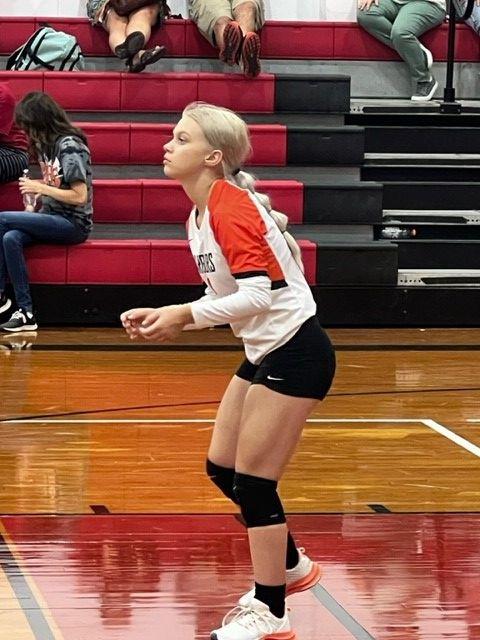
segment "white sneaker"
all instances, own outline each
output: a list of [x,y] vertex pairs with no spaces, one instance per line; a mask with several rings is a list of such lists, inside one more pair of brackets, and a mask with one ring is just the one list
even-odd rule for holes
[[235,607],[224,619],[221,628],[215,630],[211,633],[210,640],[296,640],[296,634],[291,629],[287,612],[283,618],[278,618],[271,613],[268,606],[262,602],[253,598],[249,607]]
[[427,64],[427,69],[430,70],[433,64],[433,56],[430,50],[429,50],[420,42],[419,41],[419,45],[425,55]]
[[[318,583],[322,575],[322,571],[320,566],[309,558],[304,552],[305,548],[299,548],[299,561],[296,567],[286,570],[286,595],[288,596],[311,588]],[[248,607],[255,595],[255,589],[252,589],[241,597],[238,602],[238,606],[243,607]]]

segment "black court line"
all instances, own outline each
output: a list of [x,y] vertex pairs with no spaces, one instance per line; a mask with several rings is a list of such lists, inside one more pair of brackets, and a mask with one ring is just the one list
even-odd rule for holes
[[110,515],[111,513],[108,508],[104,505],[89,505],[92,512],[96,515]]
[[387,513],[391,513],[391,510],[381,504],[368,504],[367,506],[373,511],[376,513],[380,513],[384,514]]
[[[220,398],[216,400],[201,401],[181,403],[146,405],[127,407],[121,407],[102,409],[93,409],[78,411],[43,414],[33,414],[25,416],[12,416],[0,419],[0,423],[7,423],[11,421],[23,420],[23,421],[52,418],[70,417],[94,414],[104,414],[116,412],[124,412],[149,409],[172,408],[205,405],[213,405],[218,406],[220,403]],[[455,387],[451,388],[434,388],[403,390],[363,391],[355,392],[345,392],[329,393],[327,397],[352,397],[363,396],[396,395],[421,394],[473,391],[475,392],[480,391],[480,387],[468,387],[458,388]]]
[[319,584],[317,584],[311,591],[324,607],[349,631],[356,640],[375,640],[375,638],[334,598],[329,593],[324,587]]
[[0,566],[3,570],[28,622],[36,640],[57,640],[49,625],[38,602],[35,597],[22,571],[10,549],[3,535],[0,532]]

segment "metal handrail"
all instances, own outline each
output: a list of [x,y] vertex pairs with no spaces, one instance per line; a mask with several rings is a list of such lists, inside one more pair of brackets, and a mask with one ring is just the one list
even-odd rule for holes
[[455,57],[455,46],[456,24],[467,21],[471,16],[475,2],[475,0],[449,0],[448,5],[449,24],[447,62],[446,75],[446,82],[444,90],[444,99],[440,106],[440,111],[444,113],[461,113],[462,105],[455,100],[455,89],[453,86],[453,76]]

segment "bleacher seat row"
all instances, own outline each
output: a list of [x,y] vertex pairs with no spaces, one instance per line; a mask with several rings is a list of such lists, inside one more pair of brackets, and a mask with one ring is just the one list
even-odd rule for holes
[[[362,60],[399,60],[397,53],[373,38],[355,23],[343,22],[316,22],[268,21],[261,32],[262,58]],[[55,28],[75,35],[85,56],[111,56],[106,33],[97,28],[93,29],[86,18],[65,18],[3,17],[0,26],[0,55],[7,55],[20,46],[42,23],[48,23]],[[170,57],[217,57],[218,53],[199,33],[195,24],[188,20],[167,20],[166,25],[154,33],[152,43],[166,45]],[[473,62],[480,60],[480,44],[478,36],[466,25],[459,25],[456,46],[456,61]],[[435,60],[442,61],[446,60],[448,28],[445,24],[426,33],[421,39],[432,52]]]
[[[94,223],[154,223],[158,224],[185,223],[191,204],[179,183],[168,180],[142,180],[94,180]],[[279,180],[277,181],[258,181],[257,186],[258,190],[269,194],[278,209],[287,213],[292,224],[302,224],[304,209],[304,184],[294,180]],[[7,185],[0,185],[1,210],[22,210],[22,203],[17,184],[11,183]]]
[[182,111],[186,104],[197,100],[209,102],[215,97],[215,103],[242,112],[258,113],[287,112],[345,112],[349,109],[350,77],[340,75],[283,75],[261,74],[253,81],[239,74],[205,73],[155,73],[133,74],[114,72],[16,72],[2,71],[0,75],[0,82],[8,84],[16,98],[20,99],[29,91],[46,91],[67,110],[78,111],[98,111],[175,112]]
[[[186,240],[110,240],[89,240],[83,244],[65,247],[56,245],[38,245],[26,249],[30,282],[45,284],[136,284],[141,285],[160,284],[193,285],[202,283]],[[299,240],[302,252],[307,280],[312,286],[316,281],[316,244],[307,240]]]

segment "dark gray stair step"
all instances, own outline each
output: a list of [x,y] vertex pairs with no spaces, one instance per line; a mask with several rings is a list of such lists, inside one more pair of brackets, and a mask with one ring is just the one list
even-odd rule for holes
[[434,181],[408,182],[401,181],[393,182],[386,181],[383,186],[383,207],[387,209],[426,209],[451,210],[456,209],[461,210],[478,208],[480,201],[480,182],[438,182]]
[[425,127],[417,126],[413,127],[405,126],[366,126],[365,139],[365,145],[367,152],[439,153],[477,153],[480,148],[480,119],[479,125],[474,127],[470,126],[447,126]]
[[[363,327],[367,326],[438,327],[478,326],[478,315],[471,310],[480,308],[480,288],[464,286],[427,287],[386,285],[324,285],[311,287],[318,307],[317,313],[322,323],[327,327]],[[159,306],[183,303],[188,300],[193,300],[203,295],[203,286],[144,285],[91,285],[87,287],[79,285],[32,285],[37,315],[41,325],[101,325],[119,326],[119,316],[125,309],[142,306]]]
[[480,269],[480,240],[423,240],[410,239],[406,240],[394,240],[398,247],[398,269],[416,269],[420,268],[433,269]]
[[424,181],[453,182],[480,181],[480,166],[473,166],[439,165],[435,166],[425,165],[399,165],[369,164],[361,168],[361,175],[364,180],[387,182],[409,181],[416,182]]
[[434,103],[417,107],[412,106],[397,108],[392,106],[382,107],[372,107],[364,106],[363,109],[357,105],[345,117],[345,123],[350,124],[355,124],[363,126],[394,127],[449,127],[454,128],[461,127],[480,127],[480,103],[476,102],[474,107],[465,106],[461,114],[443,114],[439,112],[438,104]]
[[[345,116],[341,114],[283,113],[271,113],[241,114],[242,119],[251,124],[279,124],[287,126],[300,126],[305,125],[309,126],[340,127],[344,125]],[[72,120],[94,122],[131,122],[161,124],[178,122],[182,116],[181,112],[81,112],[70,111],[69,116]]]
[[393,285],[397,284],[398,261],[396,245],[385,241],[373,241],[360,243],[317,243],[317,284],[326,285]]
[[275,79],[275,111],[288,112],[313,113],[319,112],[324,113],[346,113],[350,111],[350,77],[339,75],[323,75],[313,76],[309,74],[278,74]]
[[287,132],[287,163],[296,165],[313,164],[346,165],[361,165],[364,159],[365,143],[363,127],[326,127],[310,124],[302,125],[289,125]]

